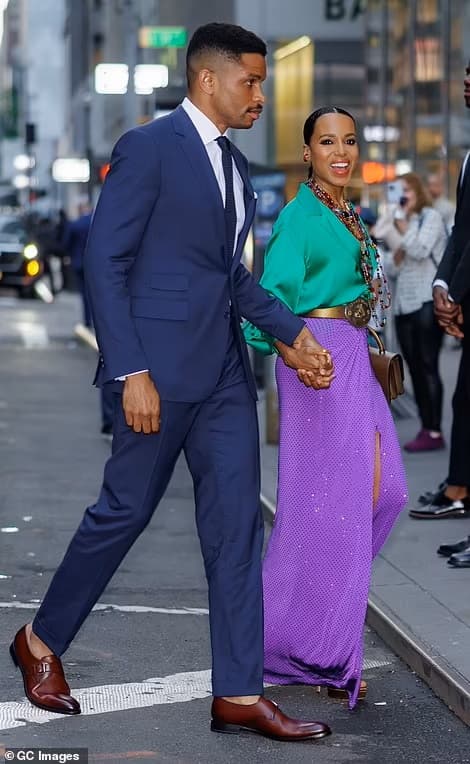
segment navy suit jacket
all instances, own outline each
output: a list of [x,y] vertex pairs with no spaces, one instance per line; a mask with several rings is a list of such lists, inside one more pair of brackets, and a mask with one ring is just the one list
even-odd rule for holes
[[449,293],[456,302],[462,304],[466,325],[470,320],[470,157],[466,164],[465,173],[459,179],[457,190],[457,204],[454,225],[446,249],[439,266],[435,278],[442,279],[448,284]]
[[100,356],[95,382],[100,385],[129,373],[148,368],[162,399],[186,402],[202,401],[215,389],[224,361],[231,327],[234,332],[252,394],[256,397],[256,390],[240,325],[241,316],[287,344],[291,344],[305,323],[257,284],[240,260],[255,211],[255,199],[249,178],[246,158],[234,146],[233,155],[244,184],[246,219],[233,257],[226,247],[223,203],[219,187],[203,142],[188,115],[181,106],[168,116],[129,131],[120,138],[113,151],[110,167],[94,214],[84,261],[86,282],[92,308]]

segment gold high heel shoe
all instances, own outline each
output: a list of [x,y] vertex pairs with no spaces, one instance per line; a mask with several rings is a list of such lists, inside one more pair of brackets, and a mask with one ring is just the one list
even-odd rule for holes
[[[328,687],[327,693],[329,697],[336,699],[349,699],[349,694],[345,689],[333,687]],[[365,700],[367,693],[367,685],[366,681],[362,680],[360,684],[360,687],[358,695],[358,700]]]

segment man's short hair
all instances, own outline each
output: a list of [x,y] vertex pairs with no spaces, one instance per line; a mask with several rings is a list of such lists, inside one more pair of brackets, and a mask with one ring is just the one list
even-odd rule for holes
[[239,61],[242,55],[246,53],[254,53],[266,56],[267,52],[266,43],[255,34],[239,26],[230,24],[213,22],[200,27],[195,31],[189,43],[186,58],[186,68],[188,87],[190,87],[197,73],[195,65],[198,58],[206,54],[217,54],[233,61]]

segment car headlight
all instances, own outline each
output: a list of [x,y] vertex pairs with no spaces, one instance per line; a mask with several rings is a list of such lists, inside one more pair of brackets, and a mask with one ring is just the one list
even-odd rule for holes
[[26,266],[26,272],[28,276],[33,277],[39,274],[40,270],[40,265],[38,261],[36,260],[29,260]]
[[39,254],[38,247],[33,243],[29,243],[24,247],[23,254],[26,259],[30,260],[35,259],[38,255]]

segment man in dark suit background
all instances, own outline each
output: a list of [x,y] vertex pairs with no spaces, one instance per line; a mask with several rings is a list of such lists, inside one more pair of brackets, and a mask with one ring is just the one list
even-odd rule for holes
[[93,321],[88,297],[85,288],[84,265],[84,255],[92,218],[92,212],[88,205],[81,205],[79,209],[79,214],[76,219],[68,222],[65,228],[63,242],[64,248],[69,256],[74,273],[76,282],[76,286],[80,294],[82,305],[82,313],[84,326],[91,329],[93,325]]
[[[454,226],[445,252],[436,274],[433,290],[435,312],[441,326],[450,335],[462,340],[462,352],[457,382],[453,398],[453,418],[450,451],[449,472],[447,481],[432,499],[430,504],[419,509],[414,509],[409,513],[416,518],[433,518],[457,516],[470,516],[470,300],[470,169],[469,152],[464,159],[457,187],[457,204]],[[447,563],[454,567],[470,567],[470,536],[454,544],[445,544],[438,548],[438,553],[449,558]],[[466,107],[470,109],[470,61],[466,68],[466,76],[464,80],[464,98]]]
[[[84,260],[87,242],[92,220],[92,210],[88,204],[81,204],[79,208],[79,216],[65,225],[62,241],[64,248],[69,256],[75,277],[76,287],[81,295],[83,324],[88,330],[93,330],[93,316],[85,282],[84,267]],[[105,438],[111,438],[112,432],[112,422],[114,405],[112,391],[105,384],[100,391],[101,427],[101,432]]]
[[303,321],[260,287],[239,261],[254,214],[255,202],[246,159],[224,135],[228,128],[250,128],[263,111],[266,45],[252,33],[232,25],[210,24],[195,31],[187,53],[188,96],[171,115],[128,132],[118,141],[93,220],[85,261],[85,273],[100,353],[96,384],[111,386],[116,397],[112,456],[106,464],[102,489],[97,504],[88,508],[33,622],[20,629],[10,649],[22,671],[27,697],[36,705],[60,713],[79,714],[80,708],[65,680],[60,659],[135,539],[147,525],[167,486],[179,454],[184,451],[195,486],[197,524],[208,582],[213,671],[212,730],[235,733],[244,728],[281,740],[320,739],[331,732],[325,724],[290,719],[263,696],[263,634],[261,568],[263,522],[259,499],[259,461],[255,387],[239,322],[243,316],[277,339],[278,351],[305,384],[321,389],[329,386],[333,371],[330,356],[313,338]]

